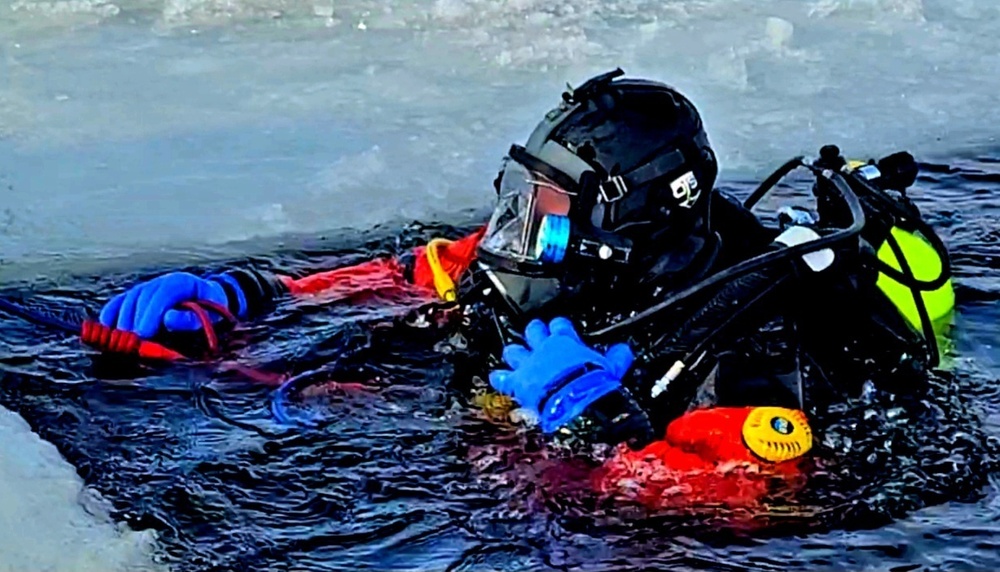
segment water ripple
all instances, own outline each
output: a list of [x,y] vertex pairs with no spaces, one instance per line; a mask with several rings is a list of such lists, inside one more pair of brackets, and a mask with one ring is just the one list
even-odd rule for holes
[[[158,530],[164,556],[176,570],[595,570],[672,569],[754,570],[889,567],[894,570],[949,567],[995,567],[1000,506],[996,500],[1000,426],[1000,356],[996,336],[1000,235],[994,226],[1000,204],[1000,160],[928,165],[913,195],[953,249],[960,305],[950,369],[932,377],[927,392],[909,400],[878,394],[817,412],[816,471],[804,491],[774,498],[766,510],[737,515],[709,507],[695,512],[655,514],[593,498],[581,485],[594,463],[574,447],[550,448],[533,433],[487,422],[469,407],[468,380],[461,379],[449,357],[434,350],[448,333],[406,325],[414,309],[403,303],[390,306],[288,307],[240,333],[241,346],[229,357],[274,375],[307,374],[334,381],[367,383],[373,391],[311,395],[292,410],[295,415],[325,414],[329,423],[319,428],[288,431],[269,419],[269,389],[244,382],[238,371],[207,368],[140,369],[90,357],[72,340],[0,315],[0,403],[21,413],[38,433],[55,444],[92,486],[111,502],[113,515],[130,526]],[[415,225],[398,232],[342,241],[340,251],[290,252],[253,260],[263,265],[300,271],[408,247],[447,229]],[[121,288],[136,276],[109,276],[40,291],[46,305],[67,311],[96,305],[101,294]],[[375,348],[379,364],[362,358]]]

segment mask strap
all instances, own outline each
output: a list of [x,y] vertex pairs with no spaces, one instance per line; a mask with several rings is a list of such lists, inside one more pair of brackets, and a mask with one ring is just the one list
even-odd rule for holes
[[669,174],[684,165],[685,159],[684,155],[680,150],[676,149],[668,153],[658,155],[649,161],[636,167],[625,173],[610,177],[599,185],[600,196],[601,202],[612,203],[618,201],[631,191],[659,178]]

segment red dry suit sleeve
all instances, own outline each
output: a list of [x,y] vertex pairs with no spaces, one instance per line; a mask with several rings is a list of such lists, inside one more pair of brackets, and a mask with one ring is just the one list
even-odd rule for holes
[[[280,278],[292,295],[317,295],[335,300],[359,295],[379,293],[386,294],[401,293],[434,296],[433,274],[426,256],[426,245],[412,249],[415,260],[411,279],[407,279],[406,266],[397,258],[379,258],[351,266],[323,271],[299,278],[284,276]],[[438,256],[444,269],[453,280],[457,280],[469,267],[475,258],[476,248],[486,229],[482,228],[474,233],[438,248]]]
[[282,280],[292,295],[328,295],[337,298],[368,291],[375,292],[404,286],[403,269],[396,258],[379,258],[356,265],[318,272],[299,278],[284,276]]

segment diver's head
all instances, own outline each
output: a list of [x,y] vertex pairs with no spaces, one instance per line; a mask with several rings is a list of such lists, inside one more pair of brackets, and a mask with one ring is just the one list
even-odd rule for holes
[[621,69],[592,78],[571,92],[564,93],[561,104],[546,115],[522,146],[513,144],[495,183],[499,199],[478,252],[481,266],[515,310],[532,311],[568,294],[601,290],[587,287],[625,279],[631,286],[694,265],[710,242],[707,220],[709,197],[717,175],[717,163],[697,109],[683,94],[663,84],[647,80],[622,78]]

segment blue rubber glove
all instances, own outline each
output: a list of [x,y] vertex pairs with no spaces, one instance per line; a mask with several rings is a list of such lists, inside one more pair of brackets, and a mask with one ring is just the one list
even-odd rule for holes
[[[104,326],[135,332],[140,338],[153,338],[160,330],[161,326],[172,332],[193,332],[201,329],[201,323],[192,311],[171,309],[182,302],[187,301],[207,300],[228,307],[229,301],[223,281],[230,285],[239,298],[240,314],[244,313],[246,306],[245,298],[236,280],[224,274],[203,278],[184,272],[172,272],[136,285],[109,301],[101,310],[99,320]],[[213,312],[208,313],[215,321],[220,318]]]
[[605,395],[619,388],[622,380],[634,361],[634,354],[626,344],[618,344],[610,347],[604,355],[587,346],[581,339],[568,319],[560,317],[553,319],[548,325],[537,319],[530,322],[524,331],[528,347],[514,344],[506,346],[503,351],[503,358],[513,370],[496,370],[490,373],[490,383],[500,393],[511,395],[520,405],[537,413],[542,431],[549,433],[570,422],[583,413],[587,407]]

